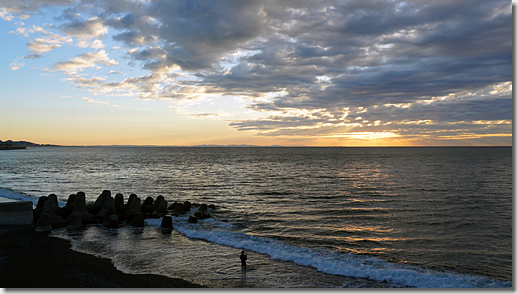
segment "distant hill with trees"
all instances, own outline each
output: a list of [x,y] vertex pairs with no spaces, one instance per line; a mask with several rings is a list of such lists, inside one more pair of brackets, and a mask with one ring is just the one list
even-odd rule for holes
[[30,142],[24,141],[11,141],[13,140],[1,141],[0,139],[0,150],[20,149],[24,149],[27,147],[47,147],[51,146],[52,147],[57,146],[59,145],[43,144],[38,144]]

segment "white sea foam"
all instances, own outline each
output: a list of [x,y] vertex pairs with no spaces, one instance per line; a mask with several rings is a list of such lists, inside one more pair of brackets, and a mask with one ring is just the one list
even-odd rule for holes
[[4,188],[0,188],[0,197],[1,197],[12,200],[23,201],[29,201],[33,203],[33,205],[36,205],[38,201],[38,198],[19,192],[9,189]]
[[161,224],[162,218],[158,219],[147,218],[149,219],[145,219],[145,223],[150,226],[160,226]]
[[[223,245],[269,255],[273,259],[291,261],[299,265],[310,266],[322,272],[349,277],[365,278],[418,288],[500,288],[512,287],[511,282],[503,282],[466,274],[428,270],[413,266],[392,264],[378,258],[327,251],[321,251],[288,245],[277,240],[225,230],[232,227],[232,225],[214,220],[201,221],[196,224],[189,224],[181,218],[175,222],[174,228],[187,237],[201,239]],[[160,225],[160,220],[153,220],[147,222],[152,225]]]

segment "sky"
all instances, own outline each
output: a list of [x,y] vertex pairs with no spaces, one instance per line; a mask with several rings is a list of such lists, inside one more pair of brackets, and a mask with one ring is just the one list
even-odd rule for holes
[[508,0],[416,0],[270,1],[62,0],[1,0],[0,6],[0,140],[21,140],[44,144],[76,145],[180,145],[227,144],[306,146],[512,146],[512,43],[513,31],[512,2]]

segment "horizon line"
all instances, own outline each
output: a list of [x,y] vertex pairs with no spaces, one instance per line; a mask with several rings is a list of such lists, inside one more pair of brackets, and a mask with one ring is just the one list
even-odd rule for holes
[[[125,144],[121,145],[114,144],[110,145],[63,145],[43,144],[39,144],[43,146],[33,146],[36,147],[197,147],[201,148],[206,147],[240,147],[244,148],[251,147],[282,147],[286,148],[293,147],[301,148],[299,147],[318,148],[422,148],[433,148],[446,147],[444,148],[452,147],[456,148],[461,147],[467,147],[465,148],[474,147],[514,147],[511,145],[414,145],[410,146],[406,145],[396,146],[341,146],[331,145],[327,146],[305,145],[259,145],[237,144],[220,145],[216,144],[187,145],[129,145]],[[26,147],[32,147],[31,145]]]
[[352,148],[402,148],[406,147],[413,148],[417,148],[421,147],[425,148],[452,147],[513,147],[513,145],[404,145],[382,146],[371,145],[359,146],[345,146],[329,145],[325,146],[309,145],[279,145],[275,144],[269,145],[239,144],[207,144],[185,145],[162,145],[144,144],[140,145],[136,144],[110,144],[102,145],[104,144],[82,145],[68,145],[46,144],[35,143],[28,141],[15,141],[11,140],[1,141],[0,139],[0,145],[3,143],[14,143],[15,145],[29,147],[245,147],[290,147],[329,148],[333,147]]

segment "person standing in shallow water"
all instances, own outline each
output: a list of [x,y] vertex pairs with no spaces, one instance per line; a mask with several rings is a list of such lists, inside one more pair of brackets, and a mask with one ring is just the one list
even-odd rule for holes
[[240,256],[241,262],[241,268],[242,270],[246,270],[246,265],[247,255],[243,252],[245,251],[242,251]]

